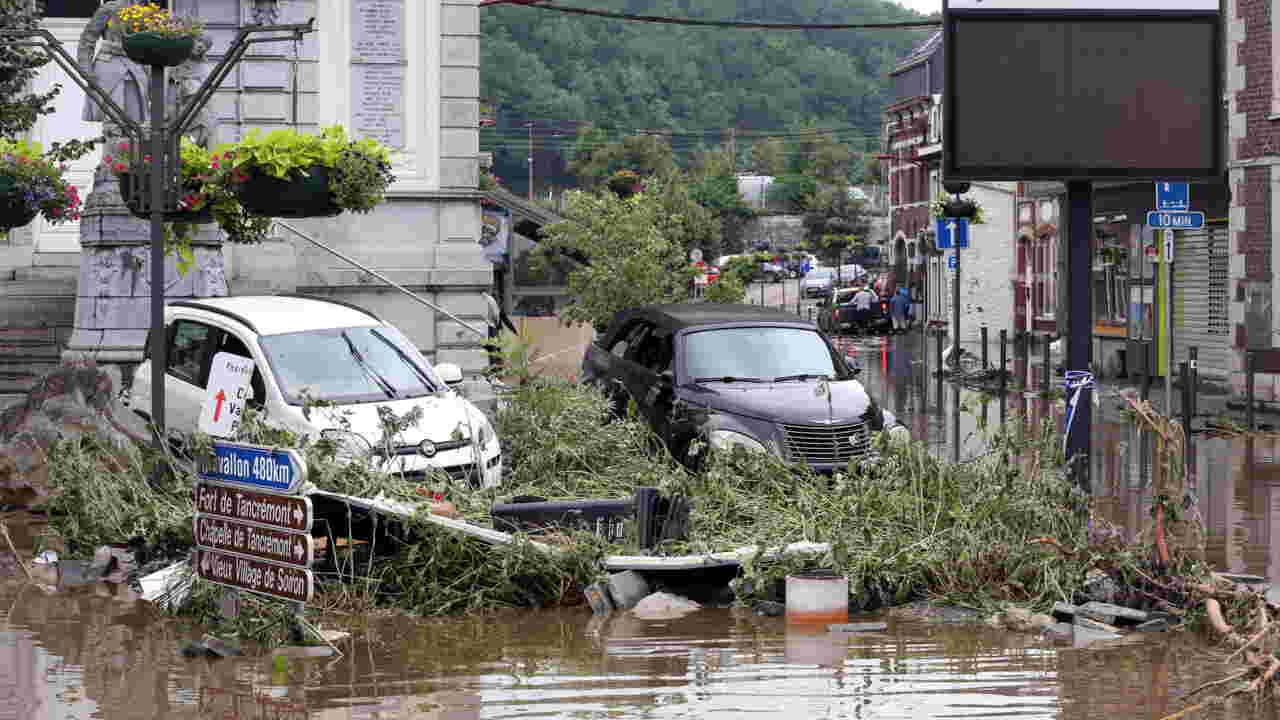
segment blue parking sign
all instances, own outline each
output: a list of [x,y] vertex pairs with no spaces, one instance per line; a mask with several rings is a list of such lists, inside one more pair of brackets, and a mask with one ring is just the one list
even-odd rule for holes
[[1186,211],[1190,209],[1189,198],[1189,183],[1182,183],[1156,182],[1156,211]]
[[937,218],[936,223],[936,235],[937,239],[936,246],[940,249],[950,249],[954,247],[969,248],[969,220],[965,218]]

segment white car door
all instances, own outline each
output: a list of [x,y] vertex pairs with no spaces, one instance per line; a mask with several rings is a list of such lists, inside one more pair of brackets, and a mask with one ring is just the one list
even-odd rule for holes
[[211,346],[210,339],[219,334],[209,324],[187,319],[176,319],[169,340],[165,383],[166,389],[166,420],[167,430],[188,434],[196,431],[205,397]]

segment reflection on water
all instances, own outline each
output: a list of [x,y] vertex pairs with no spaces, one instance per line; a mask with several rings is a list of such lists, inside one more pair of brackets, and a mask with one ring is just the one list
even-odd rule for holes
[[1057,647],[1039,638],[971,626],[942,626],[894,622],[882,633],[843,635],[790,630],[783,621],[736,610],[704,610],[676,620],[646,621],[625,613],[593,618],[587,610],[519,612],[487,617],[414,623],[400,619],[370,620],[342,645],[343,658],[186,660],[177,652],[187,637],[177,626],[84,594],[32,595],[10,586],[0,589],[0,600],[14,608],[2,617],[5,642],[0,648],[0,718],[240,718],[284,720],[403,720],[538,717],[623,718],[869,718],[1004,717],[1081,719],[1102,717],[1157,718],[1180,707],[1176,699],[1195,685],[1221,675],[1220,659],[1186,637],[1140,636],[1116,646],[1084,650]]

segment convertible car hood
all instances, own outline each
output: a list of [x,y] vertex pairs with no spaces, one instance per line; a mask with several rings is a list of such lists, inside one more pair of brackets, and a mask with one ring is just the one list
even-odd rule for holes
[[817,380],[774,383],[710,383],[687,386],[686,400],[697,405],[704,405],[715,410],[770,421],[791,424],[819,424],[855,422],[860,420],[872,401],[858,380],[831,381],[828,385],[831,393],[829,406],[828,397],[815,394]]

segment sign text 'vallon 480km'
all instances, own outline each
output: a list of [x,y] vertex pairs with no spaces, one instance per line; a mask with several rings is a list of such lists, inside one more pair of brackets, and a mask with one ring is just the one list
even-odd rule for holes
[[200,479],[287,494],[295,494],[305,480],[306,470],[305,463],[296,450],[267,448],[218,440],[212,442],[213,457],[200,462],[199,473]]

